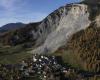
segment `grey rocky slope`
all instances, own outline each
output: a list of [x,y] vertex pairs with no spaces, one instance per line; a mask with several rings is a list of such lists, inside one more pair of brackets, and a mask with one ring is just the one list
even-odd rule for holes
[[90,6],[84,3],[77,3],[75,4],[69,4],[61,7],[52,13],[44,19],[38,27],[38,31],[37,32],[31,31],[35,34],[32,35],[37,36],[38,34],[37,42],[36,40],[36,45],[42,44],[31,52],[34,53],[51,53],[55,51],[60,47],[67,43],[67,41],[71,35],[72,35],[77,32],[83,29],[86,29],[91,23],[96,22],[97,25],[99,25],[100,19],[100,17],[98,17],[94,19],[90,19],[90,17],[92,14],[91,10],[94,10],[95,11],[99,9],[99,7],[95,5],[94,6],[90,8]]
[[40,23],[38,31],[34,34],[34,36],[38,34],[39,36],[39,37],[36,43],[38,44],[42,43],[42,45],[32,51],[32,53],[43,53],[54,52],[58,48],[64,45],[65,44],[67,39],[73,34],[78,31],[82,29],[84,29],[90,25],[91,21],[89,19],[89,14],[87,5],[83,4],[69,4],[71,5],[67,5],[60,8],[48,16],[47,17],[47,18],[43,20],[41,24]]

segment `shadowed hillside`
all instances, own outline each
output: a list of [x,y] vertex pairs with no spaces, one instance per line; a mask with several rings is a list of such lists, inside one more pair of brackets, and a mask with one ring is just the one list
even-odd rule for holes
[[13,30],[19,29],[23,27],[25,27],[26,24],[20,23],[11,23],[7,24],[3,26],[0,27],[0,33],[2,33]]
[[38,24],[39,26],[39,21],[38,23],[32,23],[28,24],[24,27],[19,29],[11,30],[13,31],[9,30],[8,32],[2,33],[0,35],[0,43],[2,43],[4,45],[16,45],[28,42],[30,42],[34,43],[35,40],[33,35],[31,34],[33,34],[32,31],[32,30],[37,31],[38,26],[37,28]]

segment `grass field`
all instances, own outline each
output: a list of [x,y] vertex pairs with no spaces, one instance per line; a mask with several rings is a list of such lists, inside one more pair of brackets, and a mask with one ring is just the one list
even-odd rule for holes
[[[28,52],[30,51],[34,48],[23,48],[23,44],[20,45],[14,46],[11,47],[7,46],[0,47],[0,63],[3,64],[14,64],[18,63],[24,59],[31,57],[32,55],[32,54]],[[62,58],[65,64],[66,63],[73,65],[71,66],[73,67],[77,67],[81,68],[82,66],[81,65],[81,61],[77,59],[75,54],[72,54],[74,53],[70,50],[65,50],[61,51],[58,51],[52,54],[53,55],[58,56],[59,54]]]
[[18,63],[24,59],[30,57],[32,54],[28,52],[29,50],[30,52],[31,48],[23,48],[23,46],[22,45],[18,45],[16,46],[11,46],[13,47],[6,46],[0,47],[0,63],[3,64],[12,64],[16,63],[14,64]]
[[68,49],[63,49],[65,50],[59,51],[59,50],[51,55],[60,56],[61,56],[64,62],[65,63],[70,64],[71,67],[82,69],[81,60],[80,60],[76,57],[78,56],[74,54],[72,50]]

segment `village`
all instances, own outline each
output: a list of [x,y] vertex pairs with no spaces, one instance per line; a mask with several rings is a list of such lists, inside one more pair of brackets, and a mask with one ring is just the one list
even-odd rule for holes
[[30,58],[22,61],[20,64],[12,65],[0,65],[0,80],[83,80],[91,78],[93,76],[95,75],[93,74],[88,73],[87,75],[83,74],[80,70],[76,69],[73,68],[63,64],[62,60],[60,56],[56,56],[40,55],[34,54],[33,57]]

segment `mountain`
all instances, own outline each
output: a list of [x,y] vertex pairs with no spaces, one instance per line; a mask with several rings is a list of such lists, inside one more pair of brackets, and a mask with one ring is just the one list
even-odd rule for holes
[[[31,23],[24,25],[24,27],[21,26],[19,29],[15,29],[11,31],[10,29],[8,32],[7,32],[0,34],[0,39],[1,37],[0,42],[6,45],[15,45],[28,42],[32,42],[36,40],[34,35],[33,34],[35,30],[35,33],[38,29],[37,25],[38,26],[41,22],[38,22],[36,23]],[[33,30],[34,30],[34,31],[33,32]]]
[[[78,3],[67,4],[61,7],[50,14],[43,20],[40,22],[34,23],[30,23],[25,26],[25,27],[15,30],[0,35],[0,42],[4,43],[3,44],[12,46],[13,44],[13,47],[19,45],[23,44],[28,43],[32,44],[32,50],[29,51],[33,54],[51,54],[49,53],[55,54],[55,51],[59,53],[60,50],[61,55],[62,56],[66,54],[66,55],[68,55],[63,57],[68,58],[67,62],[70,61],[72,62],[68,62],[72,65],[75,64],[75,65],[77,64],[81,65],[81,68],[88,71],[100,73],[100,59],[99,61],[100,54],[100,4],[96,2],[92,3],[86,1],[88,0]],[[63,52],[61,51],[62,46],[63,48]],[[68,52],[70,51],[71,53]],[[69,56],[70,58],[67,57]],[[76,63],[73,63],[74,62]]]
[[5,25],[1,27],[0,28],[0,33],[5,32],[12,30],[18,29],[25,26],[25,24],[21,23],[10,23]]

